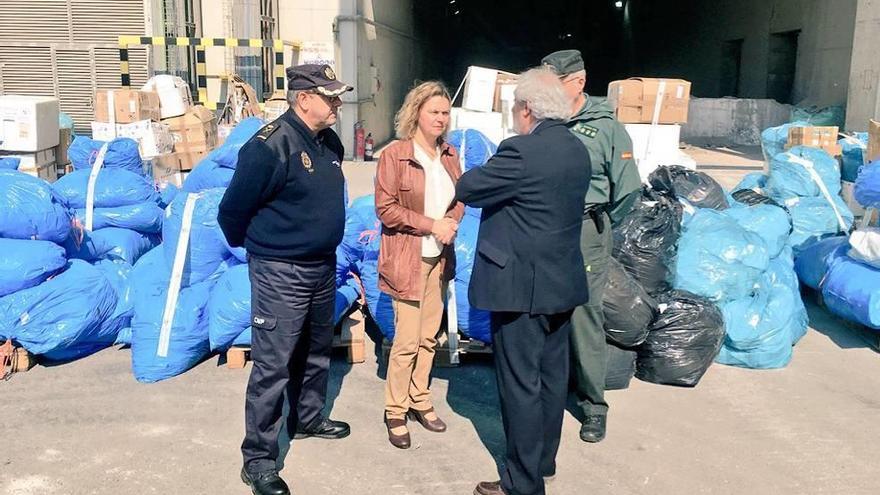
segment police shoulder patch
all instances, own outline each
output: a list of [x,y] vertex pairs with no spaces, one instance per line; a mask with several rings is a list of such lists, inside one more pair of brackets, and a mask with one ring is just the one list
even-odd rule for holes
[[582,122],[578,122],[572,129],[573,131],[590,138],[595,138],[598,134],[598,128],[592,126]]
[[271,123],[266,125],[258,132],[256,136],[258,139],[265,140],[273,133],[279,128],[279,126]]

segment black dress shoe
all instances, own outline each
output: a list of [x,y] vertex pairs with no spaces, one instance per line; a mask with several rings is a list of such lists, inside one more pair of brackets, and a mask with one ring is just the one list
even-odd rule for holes
[[250,487],[254,495],[290,495],[290,491],[287,485],[282,478],[278,475],[277,471],[269,471],[258,473],[249,473],[242,467],[241,476],[242,481]]
[[496,481],[494,482],[480,482],[476,487],[472,495],[506,495],[501,485],[500,481]]
[[606,415],[591,415],[586,417],[585,421],[582,424],[580,431],[580,437],[584,442],[593,443],[597,443],[603,440],[606,434]]
[[322,418],[313,425],[307,428],[299,426],[294,436],[295,439],[302,439],[310,437],[314,437],[326,439],[341,439],[350,435],[350,426],[344,422],[331,420],[327,418]]

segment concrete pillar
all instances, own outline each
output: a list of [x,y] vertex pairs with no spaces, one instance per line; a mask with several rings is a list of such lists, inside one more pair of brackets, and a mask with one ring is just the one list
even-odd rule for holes
[[877,48],[880,44],[880,0],[858,0],[849,82],[846,129],[850,131],[863,131],[867,129],[867,123],[869,118],[880,119],[880,58],[877,54]]

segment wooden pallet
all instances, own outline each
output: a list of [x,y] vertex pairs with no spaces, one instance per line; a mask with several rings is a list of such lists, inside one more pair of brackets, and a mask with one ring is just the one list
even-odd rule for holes
[[[349,363],[363,363],[366,359],[366,333],[365,316],[359,308],[345,318],[340,324],[340,333],[334,336],[333,343],[333,348],[343,348],[347,350],[347,359]],[[251,359],[251,346],[236,346],[229,349],[226,353],[226,367],[230,369],[243,369]]]
[[0,380],[9,378],[12,374],[20,372],[25,372],[31,369],[36,363],[35,356],[22,347],[14,347],[9,340],[4,344],[0,345]]

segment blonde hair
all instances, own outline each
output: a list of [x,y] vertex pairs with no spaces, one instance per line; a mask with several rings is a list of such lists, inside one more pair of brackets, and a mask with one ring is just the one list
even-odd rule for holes
[[419,84],[409,91],[406,96],[403,104],[395,116],[395,128],[397,139],[409,139],[413,137],[418,127],[419,112],[426,101],[435,96],[439,96],[443,97],[451,102],[451,98],[444,84],[438,81],[429,81]]

